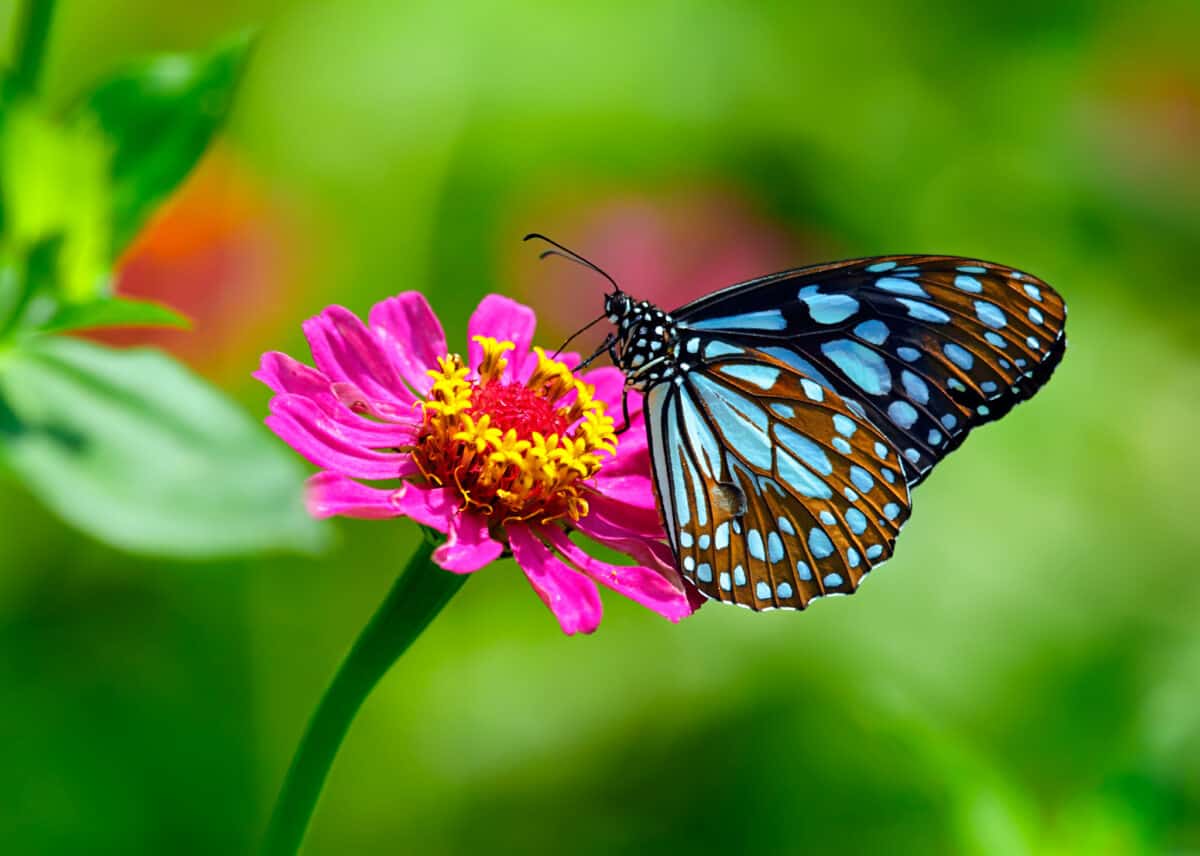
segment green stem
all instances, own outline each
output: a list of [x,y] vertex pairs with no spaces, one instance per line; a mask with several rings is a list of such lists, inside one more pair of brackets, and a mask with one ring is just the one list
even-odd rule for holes
[[22,91],[31,93],[37,90],[44,61],[50,26],[53,15],[55,0],[27,0],[22,13],[18,31],[12,79],[13,83]]
[[261,852],[266,856],[291,856],[298,851],[325,780],[340,745],[362,703],[380,679],[415,640],[466,580],[466,576],[442,570],[430,561],[434,545],[427,538],[422,541],[404,571],[356,641],[321,700],[296,751],[273,812]]

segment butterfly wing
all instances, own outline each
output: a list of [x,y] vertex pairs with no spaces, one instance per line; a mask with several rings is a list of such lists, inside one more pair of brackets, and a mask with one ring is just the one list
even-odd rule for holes
[[1065,351],[1065,303],[1051,287],[1030,274],[982,261],[944,256],[893,256],[852,260],[789,271],[729,287],[671,313],[685,342],[689,332],[717,335],[738,346],[756,348],[842,396],[850,410],[874,423],[904,456],[907,481],[914,486],[976,426],[998,419],[1045,384]]
[[645,407],[656,488],[677,566],[709,597],[755,609],[780,608],[803,609],[815,596],[853,592],[870,568],[890,558],[896,536],[909,513],[908,488],[895,450],[882,432],[853,410],[837,395],[782,361],[714,338],[697,336],[696,350],[677,382],[658,383],[647,391]]

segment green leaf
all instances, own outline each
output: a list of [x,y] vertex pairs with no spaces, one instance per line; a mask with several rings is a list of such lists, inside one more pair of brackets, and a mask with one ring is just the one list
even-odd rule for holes
[[315,550],[323,544],[325,532],[302,508],[302,465],[295,457],[223,395],[162,353],[148,350],[113,350],[70,338],[46,337],[28,340],[21,348],[4,354],[0,372],[0,438],[0,458],[25,481],[36,496],[68,522],[110,544],[134,552],[182,557],[207,557],[277,550]]
[[9,252],[19,256],[54,243],[52,283],[59,299],[84,303],[108,292],[111,238],[109,171],[109,157],[105,139],[95,128],[80,122],[61,123],[44,114],[35,103],[21,102],[5,115],[0,143],[0,193],[4,214],[4,239]]
[[106,327],[169,327],[186,328],[190,326],[189,320],[168,307],[154,302],[113,298],[82,304],[71,304],[61,307],[51,319],[37,329],[42,333],[56,333],[70,330]]
[[113,143],[112,171],[114,204],[114,233],[113,258],[119,254],[150,216],[192,170],[225,120],[253,39],[247,34],[226,42],[209,53],[162,55],[145,60],[104,82],[86,98],[82,109],[96,118]]

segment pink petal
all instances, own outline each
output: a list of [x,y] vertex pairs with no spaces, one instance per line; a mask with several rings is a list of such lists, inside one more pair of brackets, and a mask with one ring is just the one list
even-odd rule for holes
[[262,355],[259,369],[251,375],[266,385],[276,393],[288,393],[302,395],[316,400],[333,398],[330,392],[331,381],[319,371],[280,352],[267,352]]
[[307,483],[307,500],[310,513],[317,517],[343,516],[370,519],[404,516],[444,533],[450,530],[450,522],[457,509],[445,489],[427,488],[405,482],[395,489],[377,489],[356,482],[340,473],[325,471],[312,476]]
[[[319,371],[279,352],[270,352],[263,355],[260,368],[253,376],[281,395],[300,396],[312,402],[328,417],[338,424],[351,430],[364,429],[372,430],[378,427],[377,423],[363,417],[359,413],[369,413],[380,418],[410,426],[410,432],[422,421],[422,414],[410,407],[404,411],[386,404],[381,408],[365,402],[365,397],[352,384],[332,383]],[[346,386],[355,393],[350,394],[345,391]],[[397,445],[394,443],[382,443],[379,445]]]
[[331,383],[331,390],[337,401],[347,409],[357,414],[364,413],[386,421],[409,424],[416,424],[423,421],[423,412],[417,403],[401,406],[370,399],[354,384],[347,382]]
[[512,525],[507,528],[510,544],[514,557],[525,573],[535,591],[556,617],[564,633],[571,635],[577,632],[592,633],[601,620],[602,608],[597,587],[588,577],[564,564],[526,526]]
[[649,507],[639,507],[606,495],[593,495],[588,497],[589,511],[586,517],[594,522],[602,521],[611,524],[631,536],[661,539],[666,536],[657,506],[653,504]]
[[369,325],[409,386],[425,395],[434,382],[427,372],[438,367],[437,359],[448,354],[445,336],[441,324],[423,294],[412,290],[373,305],[369,315]]
[[417,474],[418,470],[408,454],[378,452],[349,441],[334,431],[329,420],[321,419],[294,404],[296,397],[277,397],[272,402],[272,413],[264,421],[276,434],[309,461],[320,468],[338,471],[352,477],[373,480],[394,479]]
[[635,473],[648,474],[650,470],[648,439],[643,419],[640,413],[631,414],[633,421],[631,427],[621,432],[624,416],[619,412],[608,412],[613,419],[617,430],[617,451],[615,456],[611,456],[605,469],[618,468],[621,475]]
[[470,512],[460,512],[451,517],[447,541],[434,551],[433,558],[444,569],[459,573],[467,573],[476,571],[500,557],[504,550],[504,545],[490,537],[487,521],[483,516]]
[[559,527],[547,526],[541,528],[541,533],[554,548],[597,581],[617,592],[675,622],[691,614],[693,610],[682,587],[677,588],[666,578],[650,568],[638,566],[620,566],[608,564],[589,555],[572,542]]
[[347,381],[358,387],[369,398],[397,405],[410,405],[415,399],[378,339],[353,313],[341,306],[334,305],[328,307],[319,315],[303,323],[303,328],[317,365],[332,381]]
[[[619,441],[625,443],[640,437],[643,445],[645,436],[643,405],[643,396],[637,390],[625,389],[625,376],[619,369],[609,366],[604,366],[584,373],[580,378],[595,388],[595,397],[606,403],[608,413],[614,420],[615,427],[620,430]],[[628,427],[624,416],[625,398],[627,402],[630,418]]]
[[306,486],[306,497],[308,510],[314,517],[323,518],[334,516],[343,516],[367,519],[381,519],[399,516],[403,513],[395,499],[403,490],[385,490],[368,487],[350,479],[338,472],[323,471],[308,479]]
[[353,445],[369,449],[394,449],[410,445],[416,440],[417,431],[415,423],[375,422],[346,413],[347,419],[336,419],[329,417],[313,400],[297,395],[281,395],[272,399],[270,406],[273,413],[288,414],[299,420],[309,422],[327,434]]
[[482,347],[473,340],[473,336],[487,336],[502,341],[512,341],[516,347],[506,355],[509,363],[505,373],[506,378],[529,377],[524,370],[527,360],[537,360],[530,352],[536,320],[533,310],[509,298],[491,293],[483,299],[469,320],[467,329],[469,366],[473,371],[478,369],[483,355]]
[[652,480],[644,473],[609,475],[606,467],[601,469],[593,479],[592,484],[604,500],[621,503],[644,509],[657,509],[657,502]]
[[[625,374],[614,366],[603,366],[585,372],[580,376],[581,380],[595,388],[595,397],[605,402],[609,413],[618,419],[619,428],[623,394],[625,389]],[[629,404],[632,415],[635,402],[632,396],[637,395],[636,391],[631,390]]]
[[444,534],[449,532],[453,521],[458,512],[457,497],[449,489],[425,487],[410,483],[404,483],[400,489],[399,495],[392,499],[399,506],[404,516]]
[[674,557],[668,545],[661,541],[649,540],[645,536],[630,532],[610,523],[584,518],[576,524],[582,533],[601,544],[631,557],[641,564],[653,568],[682,587],[682,577],[676,566]]

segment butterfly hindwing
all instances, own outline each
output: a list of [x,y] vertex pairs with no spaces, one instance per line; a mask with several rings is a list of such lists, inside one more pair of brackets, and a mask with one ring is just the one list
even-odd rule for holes
[[1045,384],[1065,350],[1065,304],[1054,290],[1031,274],[981,261],[945,256],[894,256],[847,261],[791,271],[735,285],[672,312],[682,337],[695,331],[763,352],[842,396],[850,409],[874,423],[904,455],[907,479],[914,486],[975,427],[998,418]]
[[896,536],[909,513],[908,489],[896,451],[883,433],[854,411],[835,393],[778,359],[708,336],[693,336],[684,342],[690,360],[678,383],[660,383],[649,390],[645,404],[656,487],[672,547],[682,571],[709,597],[753,608],[802,608],[812,599],[825,594],[853,592],[870,568],[890,558]]

